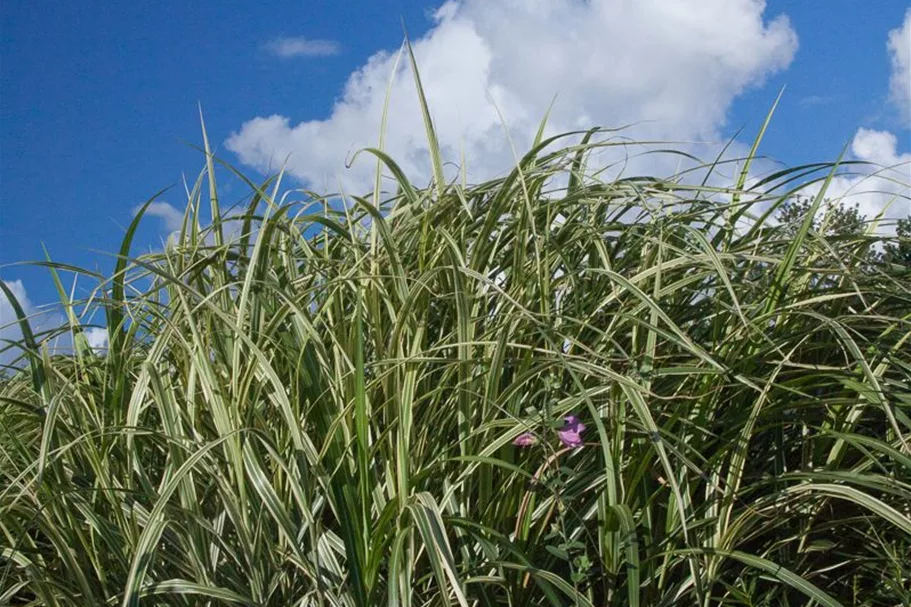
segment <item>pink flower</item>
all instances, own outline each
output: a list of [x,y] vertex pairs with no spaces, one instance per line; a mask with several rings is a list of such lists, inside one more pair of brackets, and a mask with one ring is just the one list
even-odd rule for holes
[[581,433],[585,431],[586,427],[577,416],[570,414],[565,417],[565,425],[558,433],[560,440],[565,446],[575,448],[581,447],[583,444]]
[[536,444],[537,440],[536,436],[530,432],[526,432],[517,437],[513,442],[514,446],[524,447],[528,447]]

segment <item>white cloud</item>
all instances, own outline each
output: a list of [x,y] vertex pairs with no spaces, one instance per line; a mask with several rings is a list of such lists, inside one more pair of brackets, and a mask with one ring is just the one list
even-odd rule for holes
[[[6,296],[5,292],[0,291],[0,340],[11,339],[13,335],[20,335],[19,331],[18,324],[14,324],[17,320],[12,304]],[[21,280],[7,281],[3,281],[13,295],[26,315],[33,312],[33,306],[29,299],[23,284]]]
[[[859,175],[835,177],[826,192],[826,198],[839,199],[850,205],[857,205],[861,214],[872,220],[882,212],[882,218],[886,221],[880,231],[894,234],[894,220],[911,216],[911,153],[898,154],[898,144],[896,136],[890,132],[859,128],[852,141],[851,152],[853,159],[870,163],[875,166],[851,169]],[[806,190],[812,196],[820,190],[821,184],[816,184]]]
[[[899,153],[897,136],[890,132],[859,127],[852,141],[851,152],[854,159],[870,163],[874,166],[855,169],[858,175],[837,177],[832,182],[826,194],[828,198],[839,199],[851,205],[857,205],[861,213],[870,219],[880,216],[886,221],[879,231],[894,233],[894,220],[908,217],[911,213],[911,153]],[[905,119],[911,120],[911,8],[905,14],[903,25],[889,32],[887,46],[891,56],[892,72],[890,80],[891,97],[902,112]],[[820,185],[807,189],[808,194],[818,192]]]
[[[550,134],[599,125],[613,127],[640,122],[629,134],[641,139],[680,140],[716,140],[733,98],[791,63],[798,41],[786,17],[766,18],[763,0],[463,0],[448,2],[437,11],[433,28],[413,45],[445,160],[458,162],[464,150],[469,181],[477,181],[506,171],[515,160],[496,109],[501,111],[519,154],[526,150],[554,95],[558,95],[549,123]],[[242,162],[264,171],[276,170],[287,160],[287,171],[317,189],[335,189],[342,174],[345,186],[360,194],[371,188],[374,163],[364,156],[346,171],[344,161],[358,149],[377,144],[385,93],[395,60],[395,53],[378,52],[350,76],[328,119],[294,122],[291,117],[276,115],[252,118],[226,141]],[[423,122],[410,71],[401,66],[393,77],[385,148],[415,182],[426,183],[430,172]]]
[[[180,234],[183,227],[184,212],[175,207],[169,203],[161,201],[149,203],[143,217],[154,217],[161,220],[165,232],[161,245],[157,247],[151,247],[150,251],[160,253],[180,242]],[[237,219],[223,219],[221,223],[222,234],[226,242],[234,241],[240,238],[244,221]],[[202,230],[206,231],[204,242],[210,246],[215,244],[214,234],[210,231],[212,224],[207,221],[199,225],[200,217],[195,217],[196,225],[192,216],[187,230]],[[134,217],[143,205],[138,205],[132,209]],[[229,216],[235,216],[235,212],[231,212]],[[252,231],[254,232],[258,229],[254,226]]]
[[[144,216],[151,216],[161,219],[167,232],[175,232],[181,230],[183,223],[184,213],[167,202],[157,201],[149,204],[145,212]],[[137,214],[141,210],[142,204],[133,208],[133,215]]]
[[[55,331],[68,323],[59,309],[46,306],[36,306],[30,299],[22,280],[3,281],[16,299],[26,316],[31,330],[39,344],[46,346],[50,354],[70,354],[73,350],[72,332],[68,331]],[[4,292],[0,291],[0,374],[6,365],[12,364],[24,353],[19,346],[9,347],[11,343],[19,342],[22,338],[22,332],[11,302],[6,297]],[[90,347],[97,353],[101,353],[108,348],[108,330],[103,327],[86,327],[83,332]],[[21,359],[15,366],[23,365]]]
[[891,97],[902,112],[903,118],[911,122],[911,8],[905,14],[903,25],[890,32],[887,45],[891,56],[892,72],[890,80]]
[[97,353],[107,349],[109,337],[107,329],[102,327],[89,327],[83,331],[89,346]]
[[299,57],[321,57],[337,55],[340,51],[340,46],[337,42],[329,40],[307,39],[303,37],[279,37],[268,42],[263,46],[267,51],[278,57],[283,59]]
[[851,146],[852,152],[857,159],[866,161],[890,168],[901,168],[896,165],[904,165],[911,161],[911,154],[897,154],[897,139],[895,135],[889,132],[860,128],[856,133]]
[[[0,372],[2,374],[4,366],[10,364],[22,353],[21,349],[14,347],[9,347],[10,343],[21,340],[22,335],[14,309],[5,292],[0,289]],[[12,281],[3,281],[18,302],[24,313],[28,316],[34,313],[34,308],[28,297],[26,290],[20,279]]]
[[[4,366],[10,364],[22,355],[22,350],[17,346],[10,347],[11,343],[19,342],[22,338],[20,326],[12,304],[4,292],[0,289],[0,373]],[[40,342],[43,332],[58,327],[64,319],[58,314],[38,309],[29,299],[26,289],[21,280],[3,281],[19,304],[27,318],[32,332]],[[51,352],[56,352],[59,348],[69,346],[69,335],[63,335],[54,339],[49,345]]]

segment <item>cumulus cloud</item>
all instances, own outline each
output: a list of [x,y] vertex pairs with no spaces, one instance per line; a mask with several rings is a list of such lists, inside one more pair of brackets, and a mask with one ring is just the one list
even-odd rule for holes
[[911,121],[911,8],[906,12],[903,24],[889,33],[887,46],[891,57],[892,71],[890,82],[890,90],[892,99],[902,112],[905,120]]
[[109,337],[107,329],[102,327],[88,327],[84,332],[88,345],[97,353],[107,349]]
[[[21,338],[21,334],[13,306],[4,291],[0,290],[0,350],[10,341],[15,341]],[[12,293],[26,315],[32,314],[34,309],[21,280],[3,281],[5,285]],[[0,362],[6,363],[7,358],[4,353]]]
[[[152,247],[151,251],[159,253],[178,244],[180,240],[180,233],[183,227],[184,212],[169,203],[162,201],[156,201],[149,204],[143,217],[151,217],[159,219],[163,228],[163,238],[160,247]],[[243,221],[239,219],[223,219],[221,225],[222,233],[225,241],[233,241],[239,239],[242,234]],[[204,242],[210,246],[215,244],[214,235],[211,231],[212,224],[206,220],[200,224],[200,218],[196,217],[197,228],[205,231]],[[143,205],[138,205],[131,209],[134,217],[141,209]],[[189,229],[193,229],[192,224]]]
[[874,163],[890,169],[898,169],[907,164],[911,159],[911,154],[897,154],[897,137],[890,132],[859,128],[852,142],[852,152],[858,159]]
[[[841,176],[834,178],[826,192],[826,197],[844,202],[852,206],[857,205],[861,214],[871,220],[881,215],[883,221],[880,231],[894,234],[894,220],[911,216],[911,153],[899,153],[897,137],[890,132],[859,128],[851,143],[851,156],[856,160],[870,163],[875,166],[854,169],[858,174],[854,176]],[[817,194],[822,184],[815,184],[806,190],[808,194]]]
[[341,51],[340,46],[336,41],[316,39],[309,39],[302,37],[281,37],[268,41],[264,46],[265,50],[278,57],[284,59],[303,57],[323,57],[336,55]]
[[[628,134],[640,139],[679,140],[717,140],[731,102],[740,93],[790,64],[797,47],[797,37],[785,16],[767,17],[763,0],[462,0],[446,2],[435,14],[433,28],[413,46],[445,161],[459,162],[464,156],[469,181],[478,181],[506,171],[515,161],[503,124],[520,154],[528,147],[554,96],[558,95],[549,120],[550,134],[599,125],[612,127],[638,123]],[[385,95],[391,79],[391,97],[385,147],[414,181],[427,183],[430,171],[422,118],[410,71],[401,63],[394,73],[395,53],[378,52],[352,74],[327,119],[296,122],[293,117],[277,115],[254,117],[230,136],[226,145],[244,163],[264,171],[276,170],[287,161],[286,171],[317,189],[334,189],[341,179],[345,186],[358,193],[371,189],[373,162],[362,157],[347,171],[344,163],[357,149],[377,144]]]
[[[0,290],[0,372],[2,372],[5,366],[10,364],[23,352],[17,347],[9,345],[22,339],[22,335],[13,306],[3,290]],[[34,307],[28,296],[25,288],[21,280],[3,281],[5,285],[11,292],[27,317],[36,313]]]
[[[175,232],[181,230],[183,223],[184,213],[180,211],[172,205],[166,202],[160,201],[149,203],[144,216],[150,216],[158,218],[162,221],[165,228],[168,232]],[[141,209],[143,205],[139,205],[133,208],[133,215],[138,213]]]
[[[12,304],[6,296],[5,291],[0,290],[0,371],[21,356],[22,351],[18,346],[10,345],[22,340],[22,335],[19,323]],[[43,332],[61,325],[62,318],[59,314],[43,311],[37,308],[29,298],[27,291],[21,280],[7,281],[3,280],[4,283],[18,303],[28,320],[32,332],[39,340]],[[68,336],[61,336],[48,345],[51,351],[55,352],[58,348],[68,346],[69,342],[65,344],[59,342],[68,340]]]
[[[66,319],[59,309],[47,306],[37,306],[31,301],[22,280],[4,281],[19,304],[27,318],[32,332],[38,342],[47,348],[50,354],[68,354],[73,352],[72,332],[57,330],[67,324]],[[2,290],[0,290],[0,374],[9,365],[20,366],[24,364],[21,358],[23,351],[17,344],[22,340],[22,334],[19,323],[12,305]],[[89,345],[96,354],[103,354],[108,347],[108,330],[103,327],[85,327],[83,333]]]
[[[857,169],[858,175],[836,177],[825,194],[830,198],[839,199],[851,205],[857,205],[861,213],[869,219],[880,217],[884,220],[880,230],[887,233],[894,233],[894,220],[908,217],[911,213],[911,153],[900,153],[896,135],[891,132],[860,127],[856,132],[851,145],[851,154],[854,159],[871,163],[871,167]],[[911,120],[911,8],[906,13],[903,25],[889,32],[887,44],[891,57],[892,71],[890,82],[891,98],[903,113],[904,119]],[[819,185],[807,189],[811,193],[819,192]]]

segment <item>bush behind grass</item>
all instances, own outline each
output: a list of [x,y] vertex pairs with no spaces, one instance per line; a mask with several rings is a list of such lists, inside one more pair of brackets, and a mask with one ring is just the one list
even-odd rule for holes
[[[506,177],[471,187],[442,181],[442,163],[431,153],[437,179],[427,189],[413,188],[392,160],[376,150],[378,166],[396,176],[396,193],[360,198],[281,197],[280,175],[251,187],[248,208],[232,213],[220,210],[212,154],[190,194],[183,231],[164,251],[131,257],[131,238],[141,214],[127,232],[115,270],[86,302],[70,301],[58,274],[76,269],[48,262],[66,306],[73,353],[52,357],[21,316],[26,366],[0,383],[0,603],[45,605],[158,604],[323,605],[911,605],[911,282],[907,265],[869,258],[884,242],[872,228],[832,234],[813,221],[826,189],[794,220],[776,226],[765,220],[791,201],[794,176],[828,183],[836,164],[782,171],[762,191],[685,185],[681,179],[625,178],[599,182],[585,168],[585,158],[602,145],[594,132],[575,145],[540,140]],[[99,355],[88,346],[82,323],[93,311],[105,314],[111,344]],[[570,413],[587,425],[581,449],[564,448],[555,434]],[[528,432],[536,443],[523,449],[511,443]],[[205,204],[215,221],[199,226]]]

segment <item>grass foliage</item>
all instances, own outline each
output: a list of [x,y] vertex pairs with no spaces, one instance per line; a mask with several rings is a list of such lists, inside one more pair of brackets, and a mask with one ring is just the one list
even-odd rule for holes
[[[0,384],[0,603],[44,605],[507,605],[911,605],[911,283],[908,266],[867,261],[882,240],[872,229],[832,235],[812,220],[825,192],[792,224],[765,221],[810,179],[826,183],[837,167],[817,165],[782,171],[747,193],[743,177],[726,190],[686,180],[628,177],[599,181],[584,165],[590,153],[610,144],[590,134],[572,144],[540,139],[506,177],[471,187],[442,181],[444,165],[431,153],[436,180],[427,189],[415,188],[380,150],[364,151],[395,178],[394,192],[358,198],[282,192],[280,176],[249,185],[251,196],[245,209],[222,211],[213,174],[217,160],[206,147],[207,166],[191,189],[184,230],[164,251],[131,257],[131,239],[141,215],[127,232],[114,272],[107,278],[47,261],[60,289],[75,347],[70,355],[51,355],[21,316],[23,365]],[[583,448],[563,449],[554,432],[571,412],[587,425]],[[92,313],[104,313],[111,344],[100,354],[88,347],[83,325]],[[75,301],[60,276],[73,271],[99,282],[89,301]],[[511,444],[526,431],[539,438],[531,448]]]

